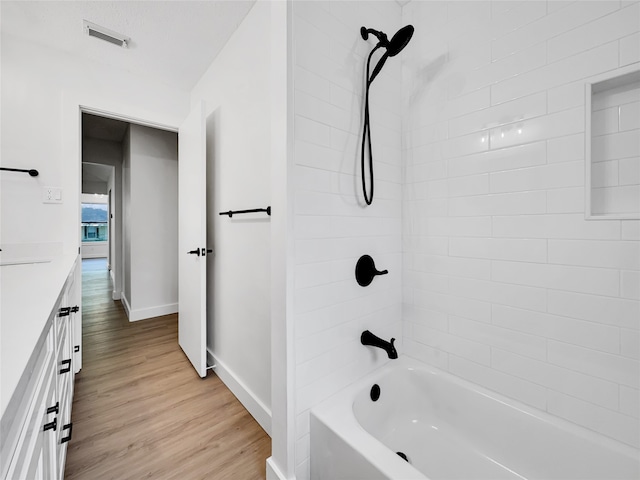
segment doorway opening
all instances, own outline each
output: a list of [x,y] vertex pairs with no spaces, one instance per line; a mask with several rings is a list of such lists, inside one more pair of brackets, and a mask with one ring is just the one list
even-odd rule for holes
[[111,300],[122,300],[129,322],[176,313],[178,308],[177,257],[178,216],[177,133],[82,111],[82,217],[81,222],[82,258],[105,258],[112,287]]

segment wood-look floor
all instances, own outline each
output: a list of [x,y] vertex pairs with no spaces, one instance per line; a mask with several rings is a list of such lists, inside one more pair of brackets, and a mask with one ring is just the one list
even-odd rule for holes
[[73,433],[68,449],[65,476],[66,480],[85,479],[257,479],[265,478],[265,461],[270,454],[271,442],[268,436],[215,374],[211,373],[204,379],[200,379],[177,343],[177,315],[172,315],[132,323],[128,321],[121,302],[111,300],[109,276],[104,259],[83,260],[83,368],[76,377],[72,415]]

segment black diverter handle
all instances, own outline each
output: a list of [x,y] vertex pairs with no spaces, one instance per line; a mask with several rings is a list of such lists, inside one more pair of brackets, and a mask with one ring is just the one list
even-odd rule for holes
[[367,255],[362,255],[359,259],[356,265],[355,273],[356,279],[359,285],[364,287],[369,285],[372,281],[375,276],[388,274],[388,270],[379,271],[376,269],[374,261],[371,256]]

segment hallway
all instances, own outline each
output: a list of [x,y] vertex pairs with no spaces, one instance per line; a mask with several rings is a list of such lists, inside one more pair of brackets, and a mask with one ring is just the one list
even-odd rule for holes
[[211,373],[204,379],[199,378],[177,343],[177,314],[154,319],[129,323],[121,302],[111,300],[111,283],[104,259],[83,260],[83,369],[76,377],[72,416],[73,434],[68,450],[65,476],[66,480],[85,479],[260,479],[265,478],[265,460],[270,455],[271,441],[269,437],[215,374]]

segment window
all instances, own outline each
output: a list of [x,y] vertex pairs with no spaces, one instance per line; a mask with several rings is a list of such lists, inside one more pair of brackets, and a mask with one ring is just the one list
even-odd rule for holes
[[108,209],[106,204],[96,204],[82,203],[81,238],[81,242],[102,242],[108,240]]

